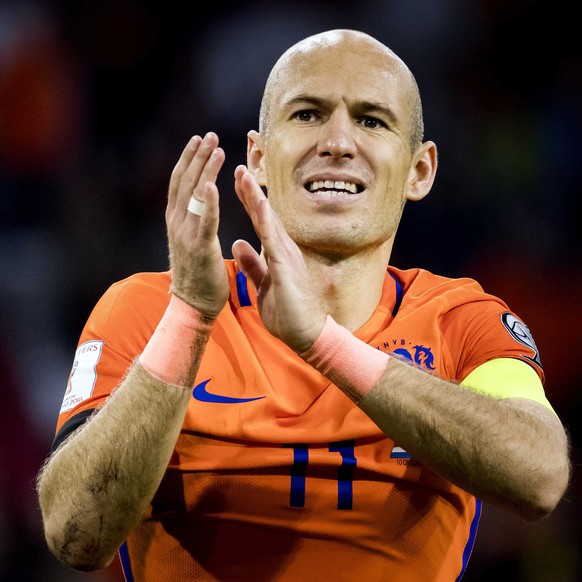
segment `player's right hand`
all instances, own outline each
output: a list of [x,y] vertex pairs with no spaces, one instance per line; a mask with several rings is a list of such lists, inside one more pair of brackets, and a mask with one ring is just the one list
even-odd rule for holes
[[[196,135],[190,139],[172,173],[169,187],[168,202],[166,210],[166,220],[172,276],[171,291],[208,317],[216,317],[225,304],[229,293],[228,279],[218,235],[219,213],[219,195],[216,183],[216,179],[225,159],[224,150],[218,146],[218,136],[212,131],[202,138]],[[192,196],[204,203],[200,216],[188,211],[188,205]]]

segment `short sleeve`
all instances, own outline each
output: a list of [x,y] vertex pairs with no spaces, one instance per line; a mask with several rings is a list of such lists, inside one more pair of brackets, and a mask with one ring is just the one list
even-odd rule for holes
[[456,378],[462,381],[474,370],[482,364],[497,358],[513,358],[523,361],[533,368],[543,384],[545,377],[538,349],[531,332],[525,323],[501,301],[487,298],[481,300],[468,302],[443,315],[442,330],[446,343],[451,347],[450,352],[456,354]]
[[123,379],[136,357],[142,352],[163,314],[169,301],[169,275],[152,273],[135,275],[112,285],[99,300],[92,311],[82,331],[74,357],[57,423],[56,431],[78,414],[99,408]]

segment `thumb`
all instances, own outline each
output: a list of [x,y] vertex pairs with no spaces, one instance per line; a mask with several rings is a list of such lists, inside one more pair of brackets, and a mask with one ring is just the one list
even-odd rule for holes
[[247,278],[251,280],[257,290],[268,271],[268,268],[265,259],[246,241],[238,239],[232,244],[232,250],[233,256],[242,271]]

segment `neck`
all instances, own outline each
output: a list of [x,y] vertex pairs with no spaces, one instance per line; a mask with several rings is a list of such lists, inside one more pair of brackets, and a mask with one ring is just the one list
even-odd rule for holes
[[301,249],[314,284],[318,289],[329,314],[340,324],[353,332],[363,325],[370,318],[380,301],[385,277],[393,243],[392,239],[383,245],[371,251],[367,250],[351,256],[332,257],[314,252],[308,249]]

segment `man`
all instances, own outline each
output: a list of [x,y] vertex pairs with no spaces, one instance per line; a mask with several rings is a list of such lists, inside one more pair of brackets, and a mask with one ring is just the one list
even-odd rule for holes
[[112,286],[96,306],[82,334],[57,427],[54,452],[39,475],[38,490],[49,548],[65,563],[82,570],[103,568],[119,551],[128,580],[326,580],[455,581],[463,575],[474,541],[482,500],[503,506],[526,519],[539,519],[552,511],[566,490],[569,474],[567,435],[544,394],[540,358],[529,330],[503,301],[489,295],[470,279],[452,280],[417,269],[403,271],[387,265],[405,201],[422,199],[432,187],[437,165],[436,144],[423,141],[420,97],[412,73],[392,51],[363,32],[336,29],[309,38],[290,48],[272,68],[262,102],[259,132],[249,132],[247,165],[235,169],[235,189],[262,243],[260,255],[245,240],[233,243],[233,259],[224,260],[218,239],[219,195],[215,183],[225,156],[214,133],[191,138],[172,173],[166,214],[171,271],[138,274]]

